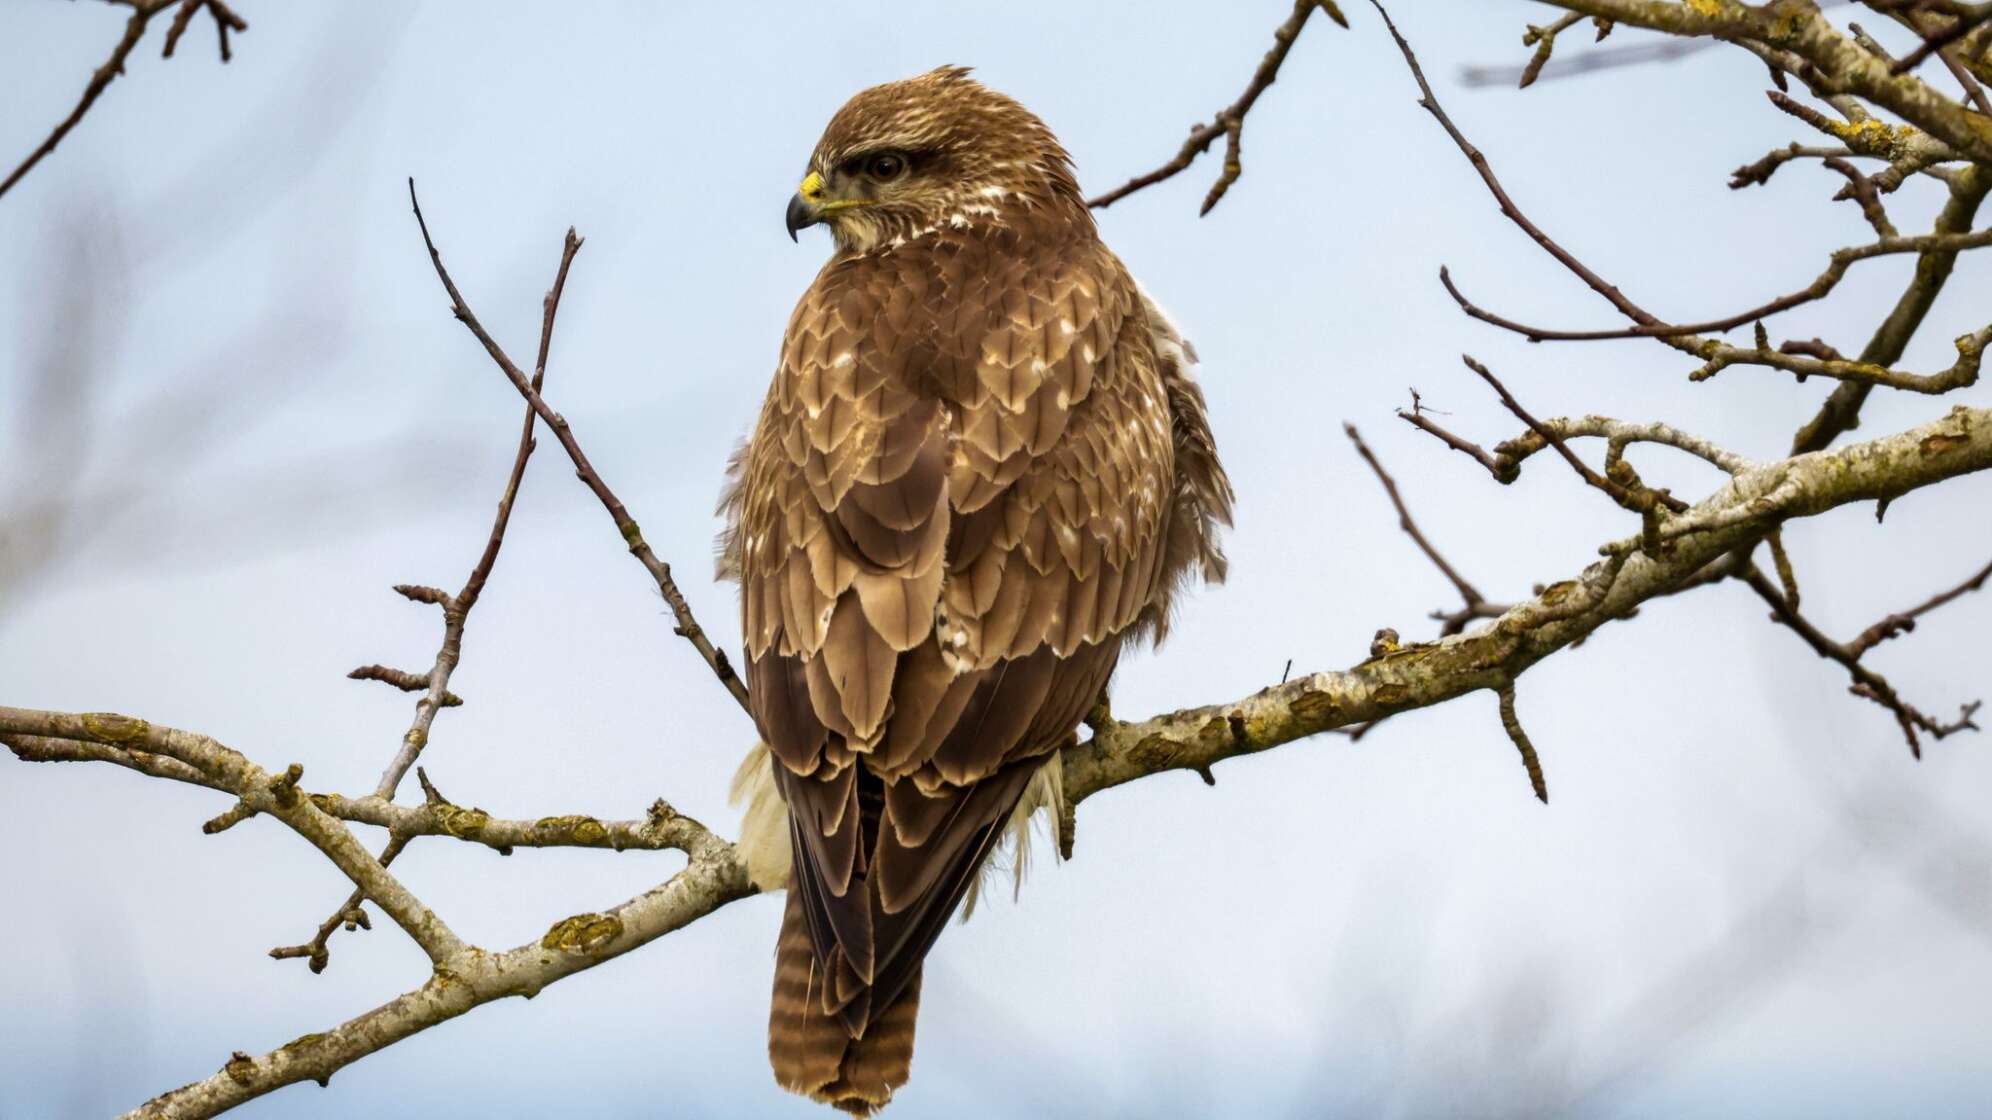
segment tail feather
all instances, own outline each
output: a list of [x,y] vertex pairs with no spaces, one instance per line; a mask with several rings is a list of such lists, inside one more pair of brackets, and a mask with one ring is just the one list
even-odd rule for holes
[[825,1008],[826,976],[816,958],[799,893],[791,889],[778,942],[769,1031],[769,1056],[777,1081],[785,1088],[859,1116],[868,1116],[884,1106],[909,1077],[920,986],[917,969],[891,1007],[872,1016],[861,1037],[853,1037],[842,1016]]

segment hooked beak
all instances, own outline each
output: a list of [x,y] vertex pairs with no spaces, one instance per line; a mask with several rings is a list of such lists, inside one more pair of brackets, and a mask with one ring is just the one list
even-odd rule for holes
[[815,207],[798,192],[788,202],[785,214],[785,224],[792,241],[798,241],[797,231],[819,223],[821,218]]
[[822,221],[825,193],[824,176],[812,170],[804,178],[788,204],[785,215],[785,223],[792,242],[797,240],[797,231]]

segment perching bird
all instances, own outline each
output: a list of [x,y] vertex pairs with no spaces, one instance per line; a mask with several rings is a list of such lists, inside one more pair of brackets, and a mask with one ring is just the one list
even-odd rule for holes
[[788,232],[827,224],[836,250],[792,313],[771,390],[723,497],[722,574],[739,579],[752,714],[765,745],[743,765],[739,787],[760,787],[742,839],[757,884],[790,888],[778,946],[769,1033],[770,1062],[783,1087],[864,1116],[883,1106],[909,1075],[922,961],[1030,788],[1041,798],[1057,776],[1056,755],[1103,692],[1125,642],[1164,630],[1174,590],[1191,572],[1222,579],[1216,523],[1229,523],[1232,490],[1216,456],[1190,347],[1100,240],[1065,151],[1038,117],[954,66],[859,92],[831,120],[786,211]]

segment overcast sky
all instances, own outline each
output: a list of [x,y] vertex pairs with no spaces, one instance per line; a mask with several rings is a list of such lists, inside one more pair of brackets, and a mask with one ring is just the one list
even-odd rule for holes
[[[425,669],[439,619],[388,591],[397,582],[459,586],[484,539],[518,427],[518,399],[446,309],[405,202],[409,175],[466,297],[516,356],[529,355],[566,226],[588,238],[567,289],[546,388],[715,634],[737,645],[735,594],[707,577],[721,464],[762,397],[788,311],[829,250],[818,230],[791,246],[778,216],[829,114],[860,87],[957,62],[1044,116],[1096,191],[1155,165],[1243,86],[1289,4],[949,5],[299,5],[240,0],[251,27],[220,66],[205,19],[161,62],[161,25],[77,132],[0,206],[0,704],[127,713],[211,734],[271,768],[301,761],[310,789],[370,790],[408,721],[410,698],[343,675],[369,661]],[[947,932],[928,964],[916,1065],[892,1116],[1981,1116],[1992,1110],[1992,758],[1974,736],[1931,745],[1914,765],[1893,722],[1733,585],[1657,604],[1530,671],[1519,693],[1554,799],[1538,806],[1485,694],[1400,717],[1354,745],[1333,735],[1217,767],[1215,790],[1182,773],[1111,791],[1080,809],[1077,856]],[[1106,210],[1102,234],[1193,336],[1239,506],[1230,585],[1193,598],[1167,648],[1124,660],[1114,698],[1123,718],[1237,697],[1294,672],[1350,666],[1379,626],[1426,638],[1452,590],[1415,552],[1339,425],[1358,422],[1434,539],[1491,599],[1574,575],[1628,519],[1548,460],[1507,490],[1390,415],[1415,388],[1459,430],[1491,442],[1516,428],[1456,356],[1479,355],[1537,412],[1667,420],[1755,458],[1776,456],[1830,388],[1744,367],[1689,385],[1689,361],[1654,344],[1534,347],[1459,316],[1435,271],[1518,317],[1577,327],[1614,325],[1609,310],[1508,225],[1416,96],[1372,9],[1347,5],[1352,31],[1314,21],[1246,126],[1244,175],[1211,217],[1196,218],[1214,161]],[[106,767],[26,765],[0,759],[0,1118],[101,1116],[372,1007],[424,979],[426,962],[391,925],[336,937],[325,975],[263,953],[307,938],[347,885],[307,844],[269,820],[202,837],[225,798]],[[1658,314],[1702,319],[1799,287],[1866,228],[1816,167],[1732,194],[1728,171],[1806,133],[1763,100],[1764,68],[1733,49],[1516,90],[1462,86],[1461,66],[1521,62],[1534,5],[1426,1],[1397,13],[1448,106],[1538,222]],[[469,703],[439,716],[424,765],[451,799],[505,816],[636,816],[658,795],[732,836],[725,786],[752,730],[679,638],[645,576],[549,440],[535,462],[453,686]],[[536,998],[488,1006],[241,1115],[821,1115],[775,1088],[765,1067],[765,1019],[779,898],[746,901]],[[1961,578],[1992,555],[1992,476],[1899,501],[1883,526],[1852,508],[1787,531],[1809,612],[1842,636]],[[394,868],[467,939],[505,948],[655,884],[683,862],[676,853],[519,852],[425,841]],[[10,166],[60,118],[120,32],[118,8],[18,1],[0,9],[0,158]],[[1981,596],[1876,651],[1872,663],[1933,713],[1992,691]],[[1857,350],[1909,273],[1908,259],[1864,264],[1830,305],[1786,315],[1779,333]],[[1939,368],[1992,302],[1989,261],[1965,260],[1904,366]],[[1951,402],[1877,396],[1863,435],[1931,420]],[[1635,456],[1647,478],[1699,497],[1712,472],[1654,451]],[[1905,231],[1935,211],[1920,185],[1890,204]]]

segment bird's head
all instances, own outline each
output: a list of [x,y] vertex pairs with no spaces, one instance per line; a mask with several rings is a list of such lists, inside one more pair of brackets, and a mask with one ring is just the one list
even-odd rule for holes
[[941,229],[1003,224],[1009,216],[1029,212],[1058,220],[1090,221],[1067,154],[1046,126],[1019,103],[972,80],[964,67],[943,67],[918,76],[869,88],[855,95],[833,117],[812,154],[800,186],[786,208],[786,225],[793,239],[798,230],[816,224],[830,226],[841,252],[858,253],[893,246]]

